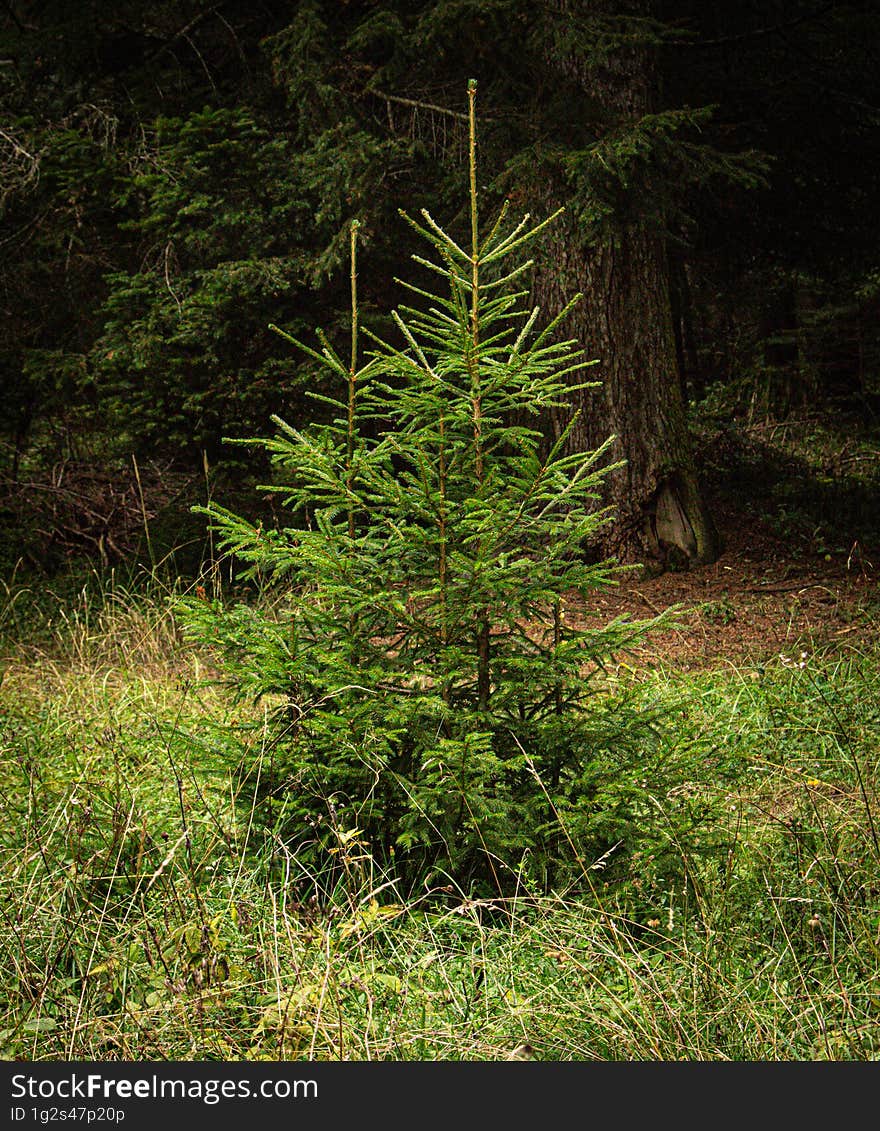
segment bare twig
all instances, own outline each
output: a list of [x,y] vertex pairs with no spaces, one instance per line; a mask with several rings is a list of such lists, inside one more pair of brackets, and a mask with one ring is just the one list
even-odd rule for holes
[[367,92],[389,103],[393,103],[403,105],[411,108],[424,110],[454,118],[466,122],[468,121],[468,115],[433,103],[408,98],[401,96],[389,94],[378,89],[372,88]]

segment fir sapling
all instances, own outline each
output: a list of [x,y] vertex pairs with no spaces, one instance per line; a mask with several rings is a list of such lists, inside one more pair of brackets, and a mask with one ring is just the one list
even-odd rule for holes
[[[234,687],[243,696],[274,696],[278,707],[273,812],[284,816],[276,831],[300,852],[315,855],[331,847],[340,828],[357,831],[401,880],[414,885],[441,873],[484,893],[508,890],[528,857],[543,884],[560,873],[561,858],[603,852],[620,823],[594,811],[597,786],[647,733],[639,719],[608,706],[599,687],[606,660],[648,631],[648,623],[617,619],[598,629],[578,630],[565,618],[568,604],[616,583],[617,563],[588,561],[582,547],[611,516],[598,505],[611,440],[594,452],[566,453],[565,434],[547,447],[541,425],[549,409],[566,405],[591,363],[574,341],[557,340],[558,329],[578,297],[544,323],[520,284],[532,265],[523,253],[550,221],[509,223],[506,205],[485,236],[480,233],[476,176],[475,83],[469,85],[469,239],[457,239],[425,212],[406,219],[429,248],[416,262],[438,280],[437,289],[397,280],[413,298],[392,313],[399,340],[385,341],[359,330],[356,260],[357,224],[351,230],[351,349],[346,363],[322,334],[317,348],[283,335],[323,367],[343,395],[329,401],[333,420],[298,428],[276,417],[277,434],[262,441],[278,472],[272,490],[292,517],[288,527],[266,530],[214,504],[205,508],[221,547],[243,565],[244,576],[269,578],[276,600],[231,606],[191,599],[184,612],[190,631],[217,648]],[[371,343],[362,359],[360,334]]]

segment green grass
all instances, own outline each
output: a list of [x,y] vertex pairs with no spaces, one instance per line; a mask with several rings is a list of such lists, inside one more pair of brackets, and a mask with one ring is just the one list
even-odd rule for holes
[[334,867],[315,875],[250,805],[250,775],[270,765],[273,750],[267,708],[234,706],[220,688],[205,684],[207,660],[184,643],[161,595],[111,587],[100,599],[88,588],[62,601],[13,587],[0,596],[0,844],[0,1055],[34,1060],[293,1059],[602,1059],[715,1060],[866,1059],[880,1056],[880,859],[876,760],[880,715],[880,652],[851,650],[821,655],[799,650],[747,668],[733,663],[696,674],[661,671],[632,676],[646,705],[668,704],[668,718],[644,767],[643,828],[601,860],[585,860],[577,885],[549,894],[524,886],[501,900],[475,900],[438,879],[430,890],[403,893],[354,830],[338,829]]

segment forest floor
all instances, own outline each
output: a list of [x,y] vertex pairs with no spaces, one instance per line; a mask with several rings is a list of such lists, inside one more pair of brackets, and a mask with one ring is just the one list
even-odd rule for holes
[[622,614],[638,620],[662,613],[674,605],[681,610],[675,626],[652,633],[646,643],[631,650],[641,665],[652,667],[661,664],[687,670],[717,663],[723,658],[762,662],[773,656],[787,656],[801,649],[831,651],[840,643],[856,644],[876,639],[880,614],[880,552],[867,553],[857,543],[849,556],[808,557],[773,534],[761,520],[736,511],[726,514],[728,535],[723,553],[713,565],[651,578],[622,579],[618,589],[604,592],[592,600],[590,609],[576,607],[568,614],[578,627],[597,627]]
[[717,449],[717,433],[712,433],[712,458],[703,453],[703,471],[709,483],[710,504],[723,537],[723,551],[715,564],[647,578],[636,572],[589,603],[568,609],[573,623],[583,627],[599,627],[618,614],[640,619],[660,614],[674,605],[681,610],[674,627],[652,633],[644,644],[631,650],[639,666],[694,670],[729,660],[738,663],[799,660],[801,651],[833,653],[840,646],[876,642],[880,625],[880,503],[875,480],[880,466],[880,451],[870,439],[852,443],[838,433],[818,435],[815,421],[804,417],[780,434],[780,426],[761,425],[739,433],[735,451]]

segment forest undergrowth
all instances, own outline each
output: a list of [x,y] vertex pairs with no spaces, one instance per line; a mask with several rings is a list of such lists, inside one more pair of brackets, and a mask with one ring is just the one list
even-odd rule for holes
[[0,729],[3,863],[0,878],[0,1045],[3,1057],[35,1060],[296,1059],[787,1060],[876,1058],[880,889],[876,739],[880,717],[880,653],[867,641],[814,650],[807,637],[759,657],[732,654],[696,671],[619,654],[602,694],[633,697],[658,719],[642,768],[628,767],[621,789],[638,785],[638,817],[601,858],[582,858],[575,842],[564,887],[541,888],[522,860],[499,861],[522,880],[496,898],[474,895],[440,874],[408,891],[355,827],[333,827],[334,848],[320,872],[290,848],[258,804],[254,776],[273,774],[272,702],[236,705],[212,679],[209,657],[183,639],[162,585],[124,586],[108,577],[63,602],[27,586],[8,586],[0,606],[3,636]]

